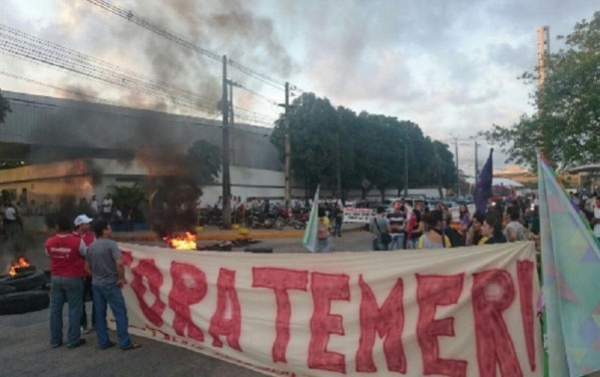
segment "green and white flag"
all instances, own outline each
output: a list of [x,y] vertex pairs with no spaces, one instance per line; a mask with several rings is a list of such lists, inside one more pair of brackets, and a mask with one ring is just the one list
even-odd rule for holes
[[545,308],[546,342],[548,354],[548,376],[553,377],[574,377],[587,375],[600,370],[600,246],[586,220],[570,201],[559,178],[543,155],[538,156],[538,174],[543,282],[543,295]]
[[320,184],[317,188],[313,202],[309,219],[302,241],[302,245],[310,251],[314,253],[316,248],[317,237],[318,221],[319,200],[319,196]]

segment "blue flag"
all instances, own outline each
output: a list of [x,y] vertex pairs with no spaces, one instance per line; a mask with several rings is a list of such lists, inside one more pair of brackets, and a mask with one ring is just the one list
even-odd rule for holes
[[489,156],[485,164],[482,169],[476,182],[474,193],[473,195],[476,207],[476,211],[485,214],[487,209],[488,202],[492,194],[493,168],[493,149],[491,149]]
[[318,186],[316,191],[311,210],[309,219],[302,241],[302,245],[310,251],[314,253],[316,248],[317,236],[318,225],[319,195],[320,186]]
[[586,220],[571,204],[555,173],[543,156],[538,156],[538,179],[544,302],[546,322],[546,347],[548,355],[548,372],[550,377],[581,376],[600,370],[600,248]]

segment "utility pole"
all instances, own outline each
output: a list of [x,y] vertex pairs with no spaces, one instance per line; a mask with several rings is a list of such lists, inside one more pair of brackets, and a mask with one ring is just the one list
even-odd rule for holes
[[285,85],[285,205],[286,209],[290,208],[291,193],[290,170],[290,161],[291,145],[290,140],[289,117],[289,82],[286,82]]
[[408,141],[406,141],[404,151],[405,172],[405,184],[404,197],[407,197],[408,195],[408,185],[409,187],[408,178]]
[[[547,74],[547,65],[546,58],[550,51],[549,41],[550,42],[549,26],[543,26],[537,28],[537,57],[538,62],[537,66],[538,70],[538,92],[542,90],[544,85]],[[540,132],[538,144],[539,149],[542,153],[546,152],[544,144],[543,124],[540,123]],[[538,106],[538,117],[542,116],[544,109]],[[547,159],[550,156],[546,156]]]
[[232,80],[227,80],[227,84],[229,85],[229,100],[228,107],[230,119],[229,123],[230,129],[230,159],[231,165],[235,165],[235,142],[234,115],[233,92],[233,87],[241,88],[242,87],[239,83]]
[[455,149],[456,167],[457,187],[457,192],[456,190],[457,198],[460,197],[460,175],[459,168],[458,149],[458,138],[456,137],[454,137],[455,145]]
[[337,190],[338,199],[342,201],[343,204],[344,202],[342,193],[342,189],[341,166],[341,162],[340,139],[340,127],[341,129],[340,119],[338,118],[337,132],[336,139],[336,147],[337,151],[336,155],[337,171]]
[[229,150],[230,156],[230,163],[235,166],[235,154],[234,150],[235,146],[234,115],[233,100],[233,89],[234,83],[232,80],[228,80],[229,88],[229,100],[228,105],[230,120],[229,125],[230,123],[230,146]]
[[222,196],[222,201],[223,207],[222,212],[224,229],[231,229],[231,212],[230,199],[231,193],[230,170],[230,161],[229,156],[230,152],[229,147],[229,112],[227,88],[227,58],[225,54],[223,57],[223,72],[221,109],[222,113]]

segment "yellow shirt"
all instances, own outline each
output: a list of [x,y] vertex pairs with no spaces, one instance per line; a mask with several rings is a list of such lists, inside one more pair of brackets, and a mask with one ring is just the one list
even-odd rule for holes
[[319,218],[319,221],[321,221],[327,226],[328,230],[328,235],[330,235],[329,229],[330,231],[331,227],[331,223],[328,217],[326,216],[324,216]]

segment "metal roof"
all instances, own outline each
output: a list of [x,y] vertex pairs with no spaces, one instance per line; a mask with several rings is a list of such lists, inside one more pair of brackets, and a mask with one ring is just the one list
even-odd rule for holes
[[588,172],[600,172],[600,163],[598,164],[590,164],[578,166],[568,170],[568,173],[572,174]]

